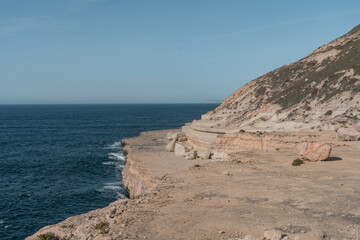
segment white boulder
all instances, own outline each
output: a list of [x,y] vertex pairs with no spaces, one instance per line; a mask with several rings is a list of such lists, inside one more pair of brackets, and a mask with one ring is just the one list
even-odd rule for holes
[[211,154],[212,153],[208,150],[199,149],[198,151],[197,149],[197,156],[203,159],[210,159]]
[[192,149],[192,147],[184,145],[179,143],[175,143],[175,150],[174,150],[176,155],[181,156],[185,156],[187,153],[188,152]]
[[353,128],[340,128],[337,132],[337,136],[338,140],[343,141],[356,141],[360,140],[360,132],[357,131]]
[[173,139],[169,142],[171,143],[168,143],[166,147],[166,151],[170,152],[174,152],[175,148],[176,139]]

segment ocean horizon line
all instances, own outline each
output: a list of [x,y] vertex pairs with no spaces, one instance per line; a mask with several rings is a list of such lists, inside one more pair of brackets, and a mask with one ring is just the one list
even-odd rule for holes
[[0,103],[0,106],[44,106],[59,105],[178,105],[182,104],[184,105],[189,104],[187,105],[196,104],[219,104],[223,102],[183,102],[185,103],[179,102],[175,102],[173,103],[6,103],[4,104]]

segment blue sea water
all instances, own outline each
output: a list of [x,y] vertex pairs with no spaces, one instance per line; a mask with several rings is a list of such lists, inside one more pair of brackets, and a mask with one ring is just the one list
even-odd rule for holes
[[121,171],[124,165],[124,158],[120,143],[121,139],[138,135],[141,131],[175,128],[181,127],[184,123],[200,118],[200,115],[215,108],[218,104],[134,104],[130,105],[0,105],[0,239],[22,239],[32,234],[45,225],[54,224],[65,219],[70,216],[80,214],[95,209],[103,207],[118,199],[127,197],[127,192],[122,183]]

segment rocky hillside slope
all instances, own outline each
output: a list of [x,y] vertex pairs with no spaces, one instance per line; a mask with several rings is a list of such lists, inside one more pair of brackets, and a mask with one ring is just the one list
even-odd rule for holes
[[260,77],[243,86],[226,99],[218,108],[204,115],[197,124],[217,129],[239,130],[243,129],[247,130],[252,129],[267,131],[280,130],[288,131],[305,130],[323,130],[332,129],[334,125],[339,123],[356,124],[360,116],[360,24],[346,34],[324,46],[320,47],[305,58],[291,64],[283,66]]

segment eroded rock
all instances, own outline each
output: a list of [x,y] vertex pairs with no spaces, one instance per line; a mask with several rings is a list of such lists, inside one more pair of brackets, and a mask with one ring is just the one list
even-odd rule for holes
[[211,154],[212,153],[208,150],[199,149],[198,151],[197,149],[197,156],[203,159],[210,159]]
[[359,132],[360,132],[360,125],[356,126],[355,125],[354,129]]
[[348,128],[346,126],[342,124],[339,124],[334,126],[334,131],[337,132],[339,132],[337,131],[341,128]]
[[185,156],[187,152],[189,152],[192,148],[193,147],[182,145],[184,144],[176,143],[175,144],[175,150],[174,150],[176,155],[181,156]]
[[178,142],[184,142],[188,140],[187,137],[183,136],[179,136],[177,139]]
[[166,147],[166,151],[170,152],[174,152],[175,148],[176,139],[173,139],[169,142],[171,143],[168,143]]
[[301,159],[314,162],[317,161],[321,161],[325,160],[330,157],[331,149],[332,149],[330,145],[324,142],[303,142],[298,145],[297,148],[301,157]]
[[337,132],[337,136],[338,140],[343,141],[356,141],[360,140],[360,132],[357,131],[353,128],[340,128]]
[[169,132],[167,135],[168,140],[174,140],[174,138],[177,142],[178,138],[182,137],[186,137],[185,133],[181,132]]
[[186,159],[188,160],[191,160],[196,159],[197,155],[197,151],[193,149],[194,150],[190,150],[186,155]]

